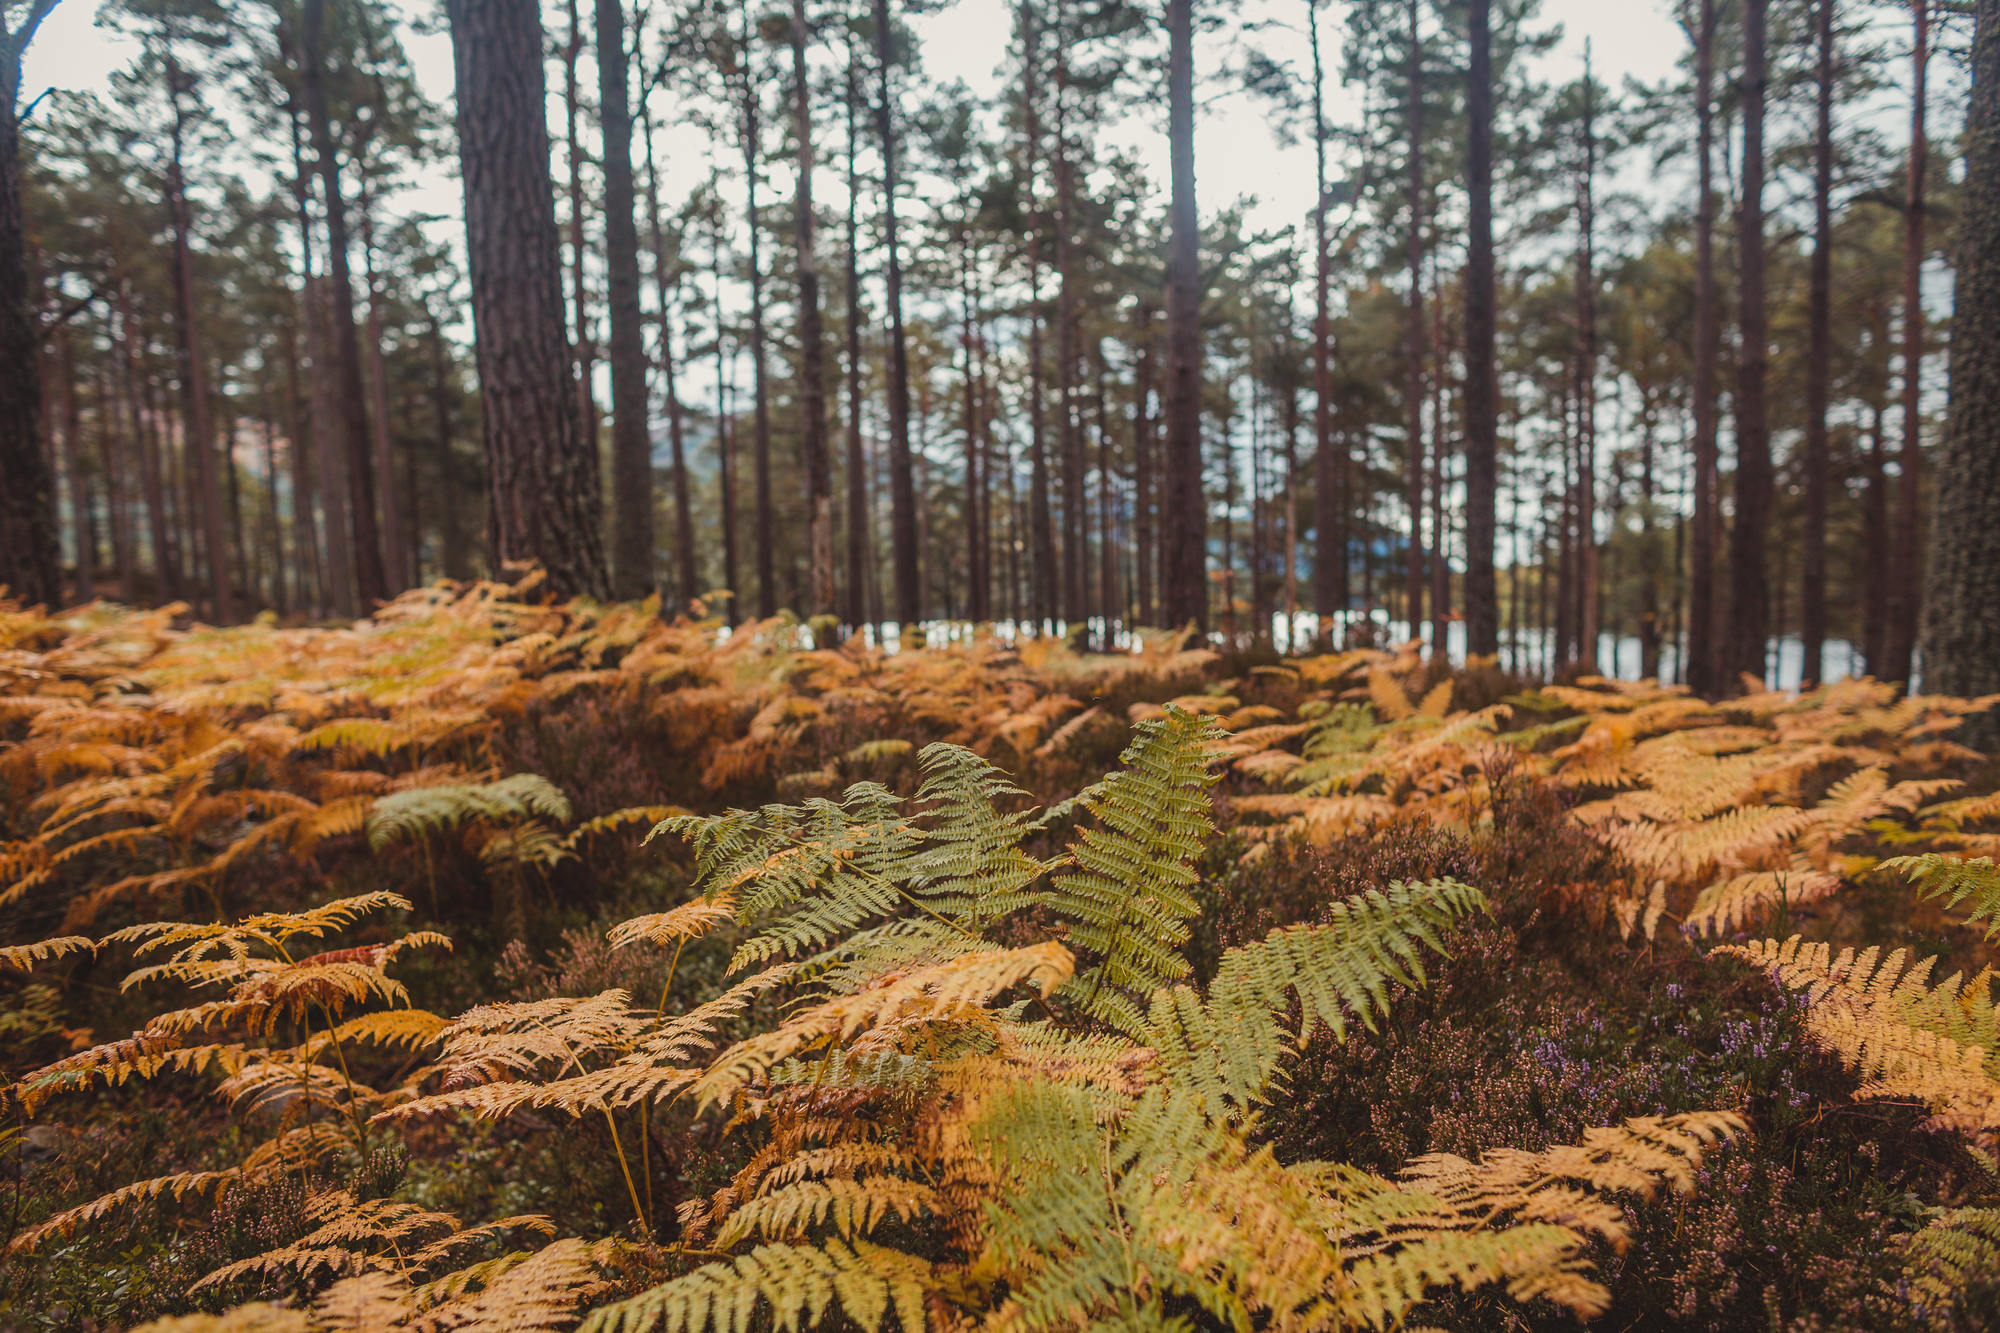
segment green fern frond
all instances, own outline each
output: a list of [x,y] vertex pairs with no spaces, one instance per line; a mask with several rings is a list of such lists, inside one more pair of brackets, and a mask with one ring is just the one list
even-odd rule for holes
[[[1264,940],[1227,951],[1204,1003],[1183,985],[1154,994],[1145,1042],[1156,1050],[1168,1077],[1200,1094],[1211,1115],[1223,1120],[1239,1116],[1264,1097],[1286,1048],[1324,1022],[1337,1040],[1344,1040],[1350,1020],[1357,1019],[1372,1029],[1376,1013],[1386,1012],[1391,984],[1414,988],[1424,982],[1423,949],[1442,953],[1439,933],[1456,919],[1485,909],[1486,899],[1476,890],[1450,879],[1402,884],[1330,905],[1328,923],[1274,930]],[[1302,1026],[1295,1036],[1282,1021],[1295,994],[1301,1007]]]
[[2000,1279],[2000,1208],[1963,1207],[1946,1211],[1930,1222],[1924,1229],[1902,1239],[1900,1250],[1917,1313],[1930,1318],[1941,1327],[1953,1327],[1948,1318],[1970,1288],[1982,1283],[1989,1286]]
[[1970,860],[1937,853],[1921,855],[1900,857],[1882,861],[1880,869],[1902,871],[1916,888],[1920,899],[1944,899],[1943,907],[1949,911],[1970,898],[1971,904],[1964,922],[1969,925],[1988,919],[1985,938],[1990,940],[2000,935],[2000,868],[1990,856]]
[[1140,998],[1188,973],[1188,964],[1179,952],[1199,907],[1191,891],[1197,877],[1192,864],[1213,830],[1208,790],[1223,734],[1215,719],[1170,707],[1163,717],[1139,724],[1137,738],[1121,757],[1122,769],[1108,777],[1081,803],[1095,823],[1080,829],[1068,852],[1075,868],[1055,873],[1042,901],[1069,925],[1071,943],[1092,959],[1067,990],[1087,1013],[1135,1034],[1144,1027]]
[[767,1309],[771,1325],[783,1333],[816,1326],[835,1305],[865,1333],[878,1333],[892,1308],[903,1333],[921,1333],[925,1329],[924,1296],[931,1266],[918,1258],[858,1240],[852,1246],[833,1239],[821,1247],[768,1243],[732,1260],[713,1262],[633,1298],[591,1311],[578,1333],[748,1333],[763,1325],[759,1307]]
[[476,822],[503,825],[538,817],[566,824],[571,816],[570,803],[560,790],[539,775],[523,773],[485,784],[449,784],[399,792],[377,799],[364,824],[370,847],[379,851],[396,842],[411,840]]

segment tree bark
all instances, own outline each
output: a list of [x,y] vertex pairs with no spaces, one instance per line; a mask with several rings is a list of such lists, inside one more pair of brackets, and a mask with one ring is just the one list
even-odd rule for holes
[[1924,575],[1922,564],[1922,376],[1926,330],[1922,298],[1922,270],[1926,256],[1928,143],[1926,121],[1931,0],[1912,0],[1913,31],[1911,134],[1908,155],[1904,240],[1902,441],[1898,458],[1901,472],[1896,489],[1896,513],[1888,585],[1888,627],[1882,676],[1892,680],[1909,680],[1920,615]]
[[1579,611],[1578,666],[1581,674],[1594,675],[1599,672],[1600,604],[1599,548],[1596,531],[1596,431],[1599,346],[1597,327],[1597,278],[1595,266],[1595,180],[1597,144],[1595,129],[1595,85],[1586,44],[1583,96],[1582,147],[1583,155],[1580,195],[1577,301],[1579,353],[1578,372],[1578,440],[1579,454],[1577,526]]
[[550,174],[540,14],[536,0],[447,0],[458,86],[458,117],[476,346],[482,392],[491,546],[496,563],[539,560],[554,595],[606,596],[610,590],[600,538],[600,509],[587,441],[579,439],[564,322],[561,262]]
[[574,340],[571,348],[574,376],[574,399],[578,436],[586,448],[591,484],[598,488],[600,476],[598,424],[594,395],[595,362],[586,277],[585,195],[583,177],[584,158],[580,135],[581,95],[577,68],[585,43],[577,0],[566,0],[568,38],[563,50],[568,216],[567,222]]
[[42,386],[37,363],[41,334],[28,267],[27,235],[17,115],[22,53],[56,0],[36,0],[15,30],[9,31],[4,13],[0,13],[0,479],[0,585],[27,604],[57,605],[61,598],[60,550],[52,470],[42,446]]
[[847,498],[845,619],[851,631],[858,632],[867,622],[866,577],[871,531],[866,482],[866,456],[861,431],[862,354],[859,261],[860,178],[858,168],[860,86],[858,65],[851,42],[846,77],[846,169],[848,189],[845,248],[846,306],[845,314],[846,382],[846,484]]
[[1134,397],[1134,491],[1133,510],[1135,579],[1137,603],[1136,614],[1140,624],[1150,626],[1159,623],[1155,575],[1158,568],[1158,549],[1156,519],[1155,435],[1151,403],[1153,393],[1154,355],[1153,310],[1143,298],[1135,308],[1133,341],[1135,348]]
[[632,124],[624,12],[621,0],[595,0],[594,11],[604,183],[605,246],[612,410],[612,595],[624,601],[647,597],[655,588],[652,450],[648,416],[647,364],[641,312],[635,184],[631,153]]
[[716,437],[724,563],[724,584],[729,593],[726,620],[732,627],[741,616],[736,503],[731,412],[731,393],[733,388],[732,359],[726,346],[726,323],[723,307],[723,274],[725,255],[722,211],[719,198],[713,219],[712,256],[714,284],[714,324],[716,332],[717,400]]
[[1697,200],[1693,378],[1694,470],[1693,522],[1689,538],[1689,598],[1686,641],[1686,681],[1697,695],[1715,695],[1722,685],[1714,582],[1719,541],[1718,374],[1720,330],[1715,278],[1714,241],[1716,202],[1713,180],[1714,99],[1713,88],[1717,0],[1700,0],[1695,33],[1698,196]]
[[[1938,473],[1937,497],[1931,540],[1922,647],[1926,691],[1972,697],[2000,692],[2000,526],[1993,518],[2000,510],[2000,0],[1976,0],[1971,58],[1971,87],[1966,130],[1966,173],[1960,210],[1950,368],[1950,412]],[[2000,724],[1991,712],[1969,720],[1957,738],[1990,750],[2000,748]]]
[[1731,548],[1731,615],[1730,672],[1764,680],[1769,626],[1769,591],[1766,579],[1766,554],[1773,485],[1766,398],[1768,363],[1768,315],[1765,307],[1764,110],[1768,79],[1765,44],[1767,0],[1746,0],[1744,12],[1743,137],[1742,183],[1738,225],[1741,341],[1738,364],[1736,509]]
[[1312,68],[1312,110],[1315,165],[1313,371],[1315,448],[1314,453],[1315,519],[1314,604],[1323,643],[1331,648],[1336,619],[1346,612],[1349,600],[1348,459],[1338,452],[1332,423],[1330,291],[1331,273],[1328,226],[1329,189],[1327,162],[1328,134],[1324,100],[1324,61],[1319,37],[1318,10],[1321,0],[1307,0]]
[[812,179],[815,160],[810,86],[806,56],[807,22],[804,0],[793,0],[791,24],[794,129],[797,157],[797,179],[794,213],[798,318],[801,431],[806,476],[809,564],[808,611],[813,614],[831,613],[835,606],[831,470],[826,435],[826,397],[819,265],[816,253]]
[[892,546],[897,617],[907,645],[920,616],[921,603],[917,519],[909,433],[910,400],[909,375],[902,303],[902,262],[898,235],[896,150],[897,138],[890,87],[892,42],[889,0],[873,0],[878,86],[876,121],[883,161],[882,187],[889,350],[889,432]]
[[1425,352],[1426,328],[1423,289],[1423,79],[1419,0],[1407,0],[1406,128],[1408,133],[1407,182],[1408,228],[1405,239],[1409,284],[1404,359],[1405,500],[1408,518],[1405,559],[1406,619],[1410,641],[1421,644],[1425,583],[1423,539]]
[[1831,380],[1831,263],[1833,240],[1831,198],[1833,167],[1833,111],[1835,43],[1834,0],[1816,0],[1816,130],[1814,148],[1814,197],[1815,237],[1809,277],[1809,334],[1804,471],[1805,519],[1801,598],[1802,684],[1810,689],[1824,680],[1823,649],[1827,631],[1826,590],[1826,548],[1830,459],[1827,415]]
[[234,603],[225,529],[226,520],[217,461],[205,358],[191,250],[191,213],[186,195],[183,162],[185,122],[182,99],[191,84],[171,52],[166,53],[164,67],[170,102],[170,154],[166,182],[168,207],[172,229],[173,282],[177,309],[177,359],[188,450],[194,457],[202,517],[202,532],[209,577],[210,611],[216,624],[229,624],[234,618]]
[[387,598],[389,591],[376,510],[376,481],[363,405],[366,401],[355,320],[347,222],[325,88],[323,39],[325,0],[304,0],[302,12],[301,74],[303,95],[324,198],[329,246],[327,313],[330,329],[331,428],[343,451],[348,485],[355,592],[364,605]]
[[[365,329],[369,395],[368,422],[381,509],[381,531],[385,571],[391,593],[409,586],[415,578],[413,551],[421,547],[395,482],[395,452],[390,421],[388,374],[384,348],[384,297],[375,260],[374,210],[367,164],[356,152],[359,187],[357,201],[368,308]],[[417,497],[411,493],[407,501],[414,507]]]
[[1168,0],[1169,58],[1169,137],[1171,168],[1171,228],[1167,274],[1166,435],[1164,465],[1166,485],[1162,571],[1165,618],[1172,627],[1191,626],[1205,637],[1209,623],[1206,577],[1206,516],[1201,448],[1202,345],[1200,323],[1203,285],[1199,257],[1199,226],[1195,194],[1192,0]]
[[679,285],[678,252],[670,262],[661,217],[658,166],[655,157],[653,127],[647,96],[639,101],[643,140],[646,146],[648,218],[659,325],[659,357],[668,421],[673,474],[676,613],[684,612],[699,594],[692,512],[691,481],[687,463],[683,409],[677,392],[677,362],[673,342],[675,293]]
[[1499,648],[1499,609],[1494,557],[1497,518],[1498,444],[1496,357],[1496,282],[1492,227],[1492,141],[1493,119],[1490,25],[1491,0],[1471,0],[1468,11],[1470,50],[1468,77],[1468,251],[1465,278],[1465,368],[1466,542],[1465,605],[1468,655],[1495,656]]

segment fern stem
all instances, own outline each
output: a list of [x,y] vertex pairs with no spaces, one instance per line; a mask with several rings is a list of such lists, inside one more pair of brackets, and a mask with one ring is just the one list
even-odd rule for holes
[[621,1169],[635,1213],[636,1219],[650,1242],[653,1232],[652,1225],[640,1201],[639,1196],[610,1108],[607,1104],[603,1111]]
[[[649,1101],[640,1101],[640,1118],[642,1165],[648,1216],[652,1214],[653,1192],[650,1162]],[[682,935],[677,941],[666,979],[663,985],[655,1016],[656,1025],[661,1019],[687,938]]]

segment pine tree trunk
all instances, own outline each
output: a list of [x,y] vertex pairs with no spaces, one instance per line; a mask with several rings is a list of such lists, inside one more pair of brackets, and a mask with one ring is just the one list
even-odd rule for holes
[[28,267],[27,234],[17,116],[21,55],[54,0],[39,0],[23,18],[17,30],[8,30],[6,13],[0,11],[0,479],[0,585],[27,604],[58,604],[62,594],[54,477],[42,444],[42,386],[37,363],[41,334]]
[[298,213],[301,285],[299,311],[304,327],[305,352],[313,367],[309,392],[312,443],[307,466],[318,474],[307,496],[317,493],[324,526],[325,550],[320,605],[343,617],[355,614],[352,559],[344,470],[340,465],[341,442],[336,436],[333,390],[329,375],[322,281],[315,272],[313,260],[315,249],[311,212],[312,186],[306,163],[300,112],[289,114],[293,156],[292,188]]
[[1596,531],[1596,432],[1599,347],[1597,328],[1597,276],[1595,266],[1595,180],[1597,139],[1595,131],[1595,86],[1586,45],[1582,133],[1583,159],[1580,186],[1580,244],[1578,256],[1577,301],[1579,351],[1578,418],[1579,465],[1577,495],[1579,630],[1577,662],[1582,675],[1595,675],[1599,672],[1600,606],[1599,548]]
[[[95,383],[99,463],[105,479],[106,512],[120,602],[129,606],[136,603],[133,518],[125,465],[126,450],[120,402],[109,363],[102,359],[97,361]],[[276,511],[276,492],[272,491],[273,515]],[[279,592],[279,610],[283,610],[283,590]]]
[[716,332],[717,404],[716,439],[724,563],[724,585],[729,594],[725,619],[733,627],[741,617],[741,587],[739,573],[736,500],[731,415],[733,380],[731,357],[726,346],[726,323],[723,307],[723,274],[725,255],[722,211],[718,203],[713,219],[712,253],[714,286],[714,324]]
[[794,214],[800,354],[799,385],[808,521],[808,611],[812,614],[832,613],[835,606],[831,470],[826,435],[826,397],[819,265],[815,247],[812,177],[814,162],[810,85],[806,57],[807,20],[804,0],[793,0],[791,21],[794,121],[797,161],[797,182]]
[[902,262],[898,232],[896,151],[897,136],[891,92],[892,31],[888,0],[873,0],[878,86],[876,125],[883,162],[883,213],[889,346],[888,350],[889,462],[891,496],[891,534],[897,619],[907,645],[921,615],[918,526],[910,447],[910,385],[902,303]]
[[324,199],[329,247],[328,287],[324,295],[328,340],[331,418],[330,431],[343,455],[348,491],[355,593],[364,605],[387,598],[389,591],[377,514],[376,480],[363,405],[366,401],[354,314],[354,294],[350,266],[347,221],[324,83],[323,35],[325,0],[304,0],[302,15],[302,87]]
[[1046,318],[1041,292],[1042,254],[1038,239],[1045,227],[1036,186],[1042,150],[1038,69],[1041,48],[1039,27],[1031,0],[1023,0],[1020,13],[1023,37],[1023,115],[1025,140],[1021,174],[1027,184],[1029,220],[1029,325],[1030,475],[1028,502],[1030,538],[1029,571],[1029,608],[1039,633],[1052,633],[1060,600],[1045,435],[1043,330]]
[[694,540],[691,488],[686,449],[683,408],[677,392],[677,360],[673,346],[675,295],[679,283],[678,254],[670,259],[662,224],[659,191],[659,170],[655,159],[653,127],[647,100],[642,97],[640,107],[643,140],[646,146],[647,202],[657,309],[659,313],[659,356],[669,428],[675,515],[675,613],[684,612],[699,593]]
[[647,364],[641,310],[635,185],[631,154],[633,124],[628,88],[630,81],[622,0],[595,0],[594,11],[604,183],[605,247],[612,410],[612,592],[620,600],[639,600],[655,590],[652,447],[648,416]]
[[[1993,518],[2000,510],[2000,0],[1976,0],[1971,60],[1972,81],[1966,128],[1966,175],[1961,194],[1950,368],[1950,414],[1938,468],[1936,505],[1929,554],[1922,649],[1926,692],[1966,696],[2000,693],[2000,526]],[[2000,748],[2000,724],[1991,712],[1969,721],[1957,738],[1990,750]]]
[[[357,156],[359,186],[357,202],[368,306],[365,329],[369,402],[368,415],[373,465],[380,482],[381,528],[384,564],[391,594],[410,585],[414,578],[412,551],[418,546],[395,481],[395,452],[389,418],[388,372],[384,350],[384,301],[375,260],[374,210],[367,164]],[[414,507],[417,497],[411,493],[407,500]]]
[[1053,162],[1055,209],[1049,218],[1057,275],[1057,401],[1062,513],[1061,561],[1062,579],[1061,613],[1073,632],[1088,621],[1088,557],[1086,537],[1085,448],[1082,438],[1077,373],[1081,358],[1079,340],[1081,275],[1077,272],[1075,180],[1068,135],[1069,72],[1066,44],[1069,39],[1066,0],[1056,0]]
[[1465,366],[1466,542],[1465,605],[1468,655],[1495,656],[1499,646],[1499,609],[1494,557],[1498,478],[1498,431],[1496,361],[1496,282],[1492,227],[1492,144],[1493,114],[1490,39],[1490,0],[1471,0],[1468,11],[1470,46],[1468,78],[1468,251],[1465,278]]
[[1328,226],[1329,188],[1327,161],[1328,132],[1324,104],[1324,61],[1319,37],[1318,10],[1321,0],[1307,0],[1312,69],[1312,108],[1316,195],[1313,214],[1314,260],[1313,378],[1315,447],[1314,452],[1315,519],[1314,604],[1323,643],[1331,648],[1337,618],[1346,612],[1349,600],[1348,499],[1347,458],[1337,453],[1332,423],[1330,291],[1331,273]]
[[1203,288],[1199,257],[1200,236],[1195,193],[1193,128],[1194,121],[1192,0],[1168,0],[1169,60],[1169,140],[1171,164],[1171,230],[1167,271],[1167,341],[1165,400],[1166,443],[1163,464],[1166,486],[1163,540],[1162,578],[1165,620],[1175,628],[1190,625],[1205,636],[1209,623],[1206,577],[1206,520],[1201,439],[1202,349],[1200,323]]
[[470,546],[463,521],[463,491],[458,482],[454,445],[455,433],[449,358],[438,315],[427,308],[430,361],[435,461],[438,472],[440,566],[445,578],[466,579],[471,575]]
[[1421,644],[1425,581],[1423,542],[1425,351],[1423,204],[1423,72],[1418,0],[1408,0],[1406,91],[1408,229],[1405,238],[1409,283],[1404,357],[1405,498],[1408,521],[1405,557],[1405,617],[1410,641]]
[[536,0],[447,0],[458,82],[458,118],[475,336],[482,395],[491,546],[496,564],[535,559],[543,565],[553,594],[604,596],[610,591],[600,539],[600,504],[586,441],[579,439],[564,322],[561,263],[544,111],[543,34]]
[[1926,256],[1928,143],[1926,121],[1931,0],[1910,0],[1913,13],[1912,104],[1904,235],[1902,433],[1888,592],[1888,631],[1882,675],[1889,680],[1909,680],[1921,609],[1924,576],[1922,520],[1923,468],[1922,435],[1922,377],[1926,324],[1922,301],[1922,270]]
[[867,622],[867,552],[871,542],[871,517],[867,502],[866,453],[862,436],[861,293],[858,256],[859,236],[860,178],[858,168],[860,87],[858,63],[851,44],[846,75],[846,168],[848,189],[845,254],[846,300],[845,320],[846,374],[846,481],[847,499],[845,620],[850,630],[858,633]]
[[1158,565],[1155,507],[1157,486],[1154,461],[1155,443],[1151,405],[1154,365],[1153,311],[1143,299],[1136,307],[1133,341],[1135,348],[1134,397],[1134,491],[1133,510],[1135,573],[1138,624],[1152,626],[1159,623],[1155,575]]
[[1719,544],[1718,374],[1720,327],[1715,278],[1714,241],[1716,202],[1713,180],[1714,98],[1713,90],[1717,0],[1700,0],[1696,30],[1697,203],[1693,381],[1691,389],[1694,424],[1694,475],[1693,520],[1689,540],[1688,605],[1685,678],[1696,695],[1713,696],[1723,687],[1714,582]]
[[964,518],[967,583],[966,616],[975,625],[990,618],[986,595],[985,540],[981,499],[984,483],[981,464],[979,370],[975,355],[977,328],[972,279],[973,262],[968,225],[961,223],[956,239],[959,251],[959,279],[961,308],[961,347],[964,358],[962,393],[964,446]]
[[1826,593],[1826,547],[1830,461],[1827,413],[1830,394],[1831,330],[1831,298],[1833,127],[1835,0],[1816,0],[1816,130],[1814,148],[1814,191],[1815,237],[1809,277],[1809,316],[1804,468],[1805,514],[1801,605],[1802,683],[1807,689],[1824,681],[1823,651],[1827,630]]
[[598,423],[595,399],[595,360],[586,277],[585,193],[583,176],[584,156],[580,138],[581,100],[578,66],[585,44],[577,0],[566,0],[568,38],[563,50],[568,212],[567,225],[571,283],[570,302],[575,325],[572,345],[574,409],[577,415],[577,433],[586,451],[590,479],[601,498]]
[[183,163],[185,124],[182,98],[191,84],[170,52],[164,63],[171,108],[170,155],[166,180],[168,210],[172,229],[173,282],[177,312],[177,359],[188,451],[193,455],[200,496],[203,542],[207,561],[211,616],[218,625],[234,620],[234,602],[225,531],[226,517],[216,454],[206,363],[192,263],[190,207],[186,196]]
[[1768,79],[1765,45],[1767,0],[1746,0],[1744,15],[1743,136],[1742,185],[1738,225],[1741,342],[1738,367],[1736,509],[1730,554],[1732,595],[1729,664],[1733,679],[1737,673],[1764,680],[1770,616],[1766,553],[1773,485],[1766,397],[1768,362],[1768,315],[1765,307],[1764,108]]

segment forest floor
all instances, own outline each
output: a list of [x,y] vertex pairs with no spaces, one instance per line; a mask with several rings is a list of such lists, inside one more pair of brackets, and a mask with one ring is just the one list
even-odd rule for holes
[[[808,648],[783,617],[727,636],[635,606],[540,605],[526,586],[423,589],[351,628],[185,627],[173,614],[93,607],[59,618],[0,604],[0,1212],[0,1330],[569,1327],[598,1305],[591,1328],[739,1328],[755,1294],[777,1322],[971,1327],[1431,1327],[1811,1330],[2000,1327],[2000,1068],[1986,934],[2000,899],[2000,768],[1951,739],[1958,720],[1992,702],[1910,697],[1872,681],[1706,702],[1676,690],[1590,679],[1549,687],[1387,652],[1232,657],[1164,638],[1118,658],[984,642],[903,653]],[[1109,1222],[1041,1217],[1021,1124],[1104,1138]],[[1118,1281],[1089,1279],[1093,1229],[1166,1256]],[[1197,1166],[1150,1166],[1142,1132],[1175,1114]],[[1212,1234],[1166,1213],[1241,1188]],[[1273,1255],[1327,1252],[1310,1283]],[[1172,1176],[1192,1190],[1164,1213],[1150,1189]],[[1367,939],[1361,963],[1309,951]],[[996,1111],[991,1082],[1029,1090]]]

